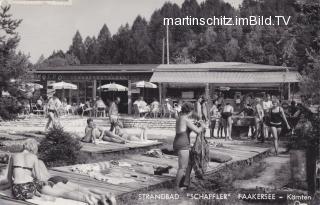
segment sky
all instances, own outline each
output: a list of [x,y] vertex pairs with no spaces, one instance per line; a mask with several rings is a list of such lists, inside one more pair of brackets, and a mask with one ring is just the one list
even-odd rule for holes
[[[21,39],[18,50],[30,55],[30,61],[35,63],[43,53],[46,58],[51,54],[53,50],[60,50],[67,51],[71,43],[74,35],[78,29],[84,39],[87,36],[97,36],[104,23],[107,25],[112,35],[115,34],[120,26],[129,23],[130,26],[138,14],[149,20],[154,10],[159,9],[167,0],[80,0],[72,0],[72,5],[68,6],[64,5],[36,5],[12,4],[11,12],[16,19],[24,19],[18,29]],[[241,0],[224,0],[236,7],[243,1]],[[180,7],[184,0],[169,0],[170,2],[177,3]],[[199,3],[204,0],[198,0]]]

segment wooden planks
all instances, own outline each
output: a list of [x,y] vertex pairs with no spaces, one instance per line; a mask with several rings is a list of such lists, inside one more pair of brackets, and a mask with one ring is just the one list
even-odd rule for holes
[[88,153],[101,154],[106,153],[123,151],[135,149],[140,148],[146,148],[155,146],[160,145],[163,143],[161,142],[153,141],[155,142],[145,143],[130,143],[124,144],[114,143],[110,142],[109,144],[98,144],[86,143],[82,143],[83,146],[81,150]]
[[[143,181],[139,180],[124,184],[112,184],[105,181],[99,181],[88,176],[74,173],[70,170],[71,166],[57,167],[50,170],[50,174],[54,176],[56,175],[66,177],[72,182],[76,183],[83,187],[99,189],[104,192],[111,192],[118,196],[121,196],[135,192],[139,190],[145,189],[173,181],[175,177],[175,173],[178,167],[178,156],[166,155],[162,158],[156,158],[147,156],[140,154],[123,155],[123,158],[119,161],[130,163],[132,167],[121,167],[113,168],[113,171],[120,174],[134,174],[147,179]],[[212,174],[227,166],[240,161],[251,159],[268,151],[270,148],[257,147],[252,145],[247,145],[241,144],[237,145],[227,144],[223,147],[210,147],[210,150],[232,156],[232,161],[222,163],[210,162],[207,171],[208,174]],[[170,175],[156,176],[152,174],[152,167],[153,165],[164,166],[171,165],[173,169]],[[89,144],[86,149],[90,150],[105,149],[108,145],[97,145]],[[150,168],[151,172],[149,173],[142,173],[138,171],[139,166],[143,165]],[[113,143],[110,146],[113,150],[118,149],[130,149],[122,145],[118,146]],[[0,204],[19,205],[14,201],[5,201],[6,203],[2,203]]]

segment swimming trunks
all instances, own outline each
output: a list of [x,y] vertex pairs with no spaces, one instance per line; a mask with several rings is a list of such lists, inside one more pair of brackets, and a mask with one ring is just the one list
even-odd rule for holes
[[221,115],[222,118],[226,120],[231,116],[232,116],[232,113],[230,112],[222,112]]
[[190,136],[186,133],[188,132],[180,132],[182,133],[177,133],[174,139],[173,145],[173,149],[177,152],[181,150],[189,150],[190,146]]
[[24,183],[18,184],[13,184],[12,187],[12,195],[13,195],[15,199],[21,200],[32,199],[36,192],[41,190],[43,185],[41,182],[35,179],[31,182]]

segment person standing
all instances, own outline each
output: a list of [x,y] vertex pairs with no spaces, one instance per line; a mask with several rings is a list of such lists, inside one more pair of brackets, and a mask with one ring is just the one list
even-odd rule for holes
[[278,155],[278,136],[280,135],[282,127],[282,122],[285,122],[286,125],[288,130],[290,130],[290,127],[287,120],[285,115],[283,109],[280,107],[279,102],[277,99],[273,99],[272,102],[272,107],[270,110],[270,120],[269,125],[271,129],[272,134],[274,138],[274,141],[275,155]]
[[51,123],[52,123],[53,126],[55,126],[55,116],[57,116],[57,112],[60,107],[62,104],[61,102],[56,95],[57,94],[53,94],[52,98],[50,98],[47,105],[48,113],[47,115],[48,119],[45,129],[45,131],[47,131]]
[[201,96],[199,96],[195,104],[195,111],[196,117],[198,120],[202,120],[203,115],[202,114],[202,106],[201,104],[203,100],[203,97]]
[[120,97],[116,97],[116,100],[115,101],[111,103],[109,110],[109,116],[111,127],[110,125],[110,129],[111,133],[113,131],[115,127],[119,117],[118,106],[120,102]]
[[255,133],[253,137],[256,141],[258,137],[260,134],[261,141],[264,142],[263,130],[262,126],[263,127],[262,123],[263,121],[264,113],[263,109],[261,105],[261,101],[259,97],[255,98],[254,115],[254,117]]
[[268,138],[269,134],[269,128],[268,124],[269,118],[268,113],[269,115],[269,110],[271,109],[272,105],[271,97],[268,93],[265,97],[263,102],[262,103],[262,107],[264,112],[263,127],[263,131],[264,139],[267,138]]
[[[215,138],[214,133],[214,128],[215,130],[217,120],[219,120],[219,115],[218,104],[217,100],[214,100],[213,103],[213,105],[210,110],[210,115],[211,117],[210,122],[211,120],[210,125],[210,138]],[[217,131],[217,136],[219,136],[218,132]]]
[[207,99],[203,98],[201,105],[202,119],[204,122],[208,122],[209,113],[208,112],[208,106]]
[[194,107],[191,103],[187,102],[182,105],[182,106],[180,114],[177,119],[176,122],[176,134],[173,143],[173,147],[174,151],[178,154],[178,169],[176,177],[176,185],[175,185],[177,189],[185,187],[183,178],[185,177],[187,167],[188,167],[189,160],[190,144],[190,135],[191,131],[195,132],[195,133],[199,134],[205,129],[205,125],[203,124],[202,123],[200,127],[195,126],[191,120],[190,118],[194,109]]
[[223,111],[221,115],[223,122],[224,131],[225,135],[225,139],[228,140],[232,140],[231,134],[232,132],[232,117],[234,110],[233,106],[231,106],[231,104],[227,102],[223,109]]

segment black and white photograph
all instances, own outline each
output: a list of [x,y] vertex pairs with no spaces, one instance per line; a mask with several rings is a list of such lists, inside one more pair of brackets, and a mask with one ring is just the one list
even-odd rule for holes
[[0,0],[0,205],[320,205],[320,0]]

